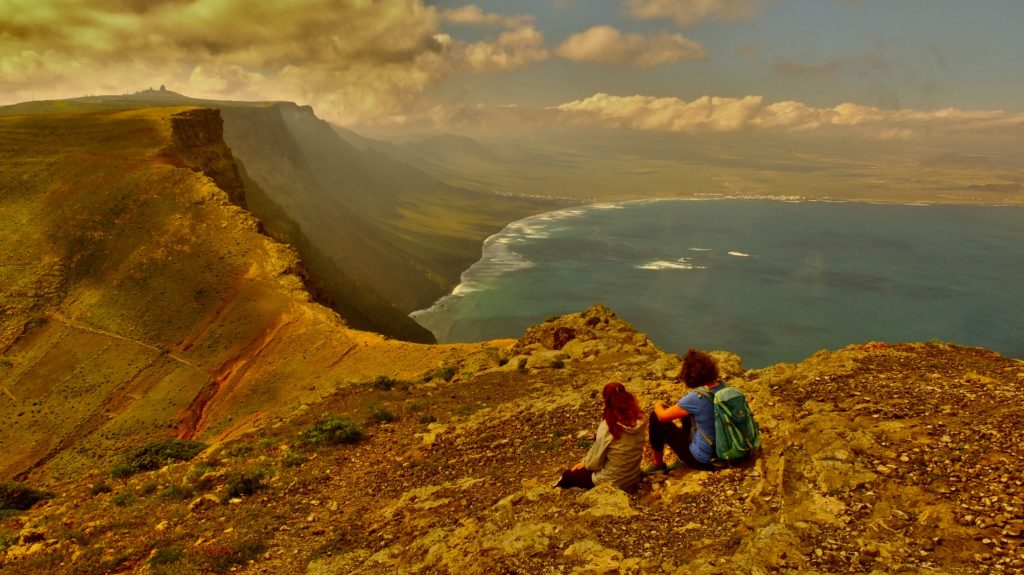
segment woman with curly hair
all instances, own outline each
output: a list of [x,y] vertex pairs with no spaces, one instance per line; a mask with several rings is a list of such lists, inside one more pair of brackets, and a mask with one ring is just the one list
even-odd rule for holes
[[603,388],[602,395],[604,407],[602,420],[597,430],[595,441],[582,461],[563,473],[556,486],[563,488],[578,487],[588,489],[603,483],[609,483],[621,489],[629,489],[638,483],[641,477],[640,465],[645,444],[645,432],[646,424],[643,412],[635,398],[620,382],[610,382]]
[[[669,470],[664,461],[664,449],[667,444],[679,459],[677,464],[700,470],[715,470],[711,462],[715,454],[714,438],[715,430],[714,408],[712,403],[693,390],[702,387],[713,394],[724,386],[718,381],[719,375],[715,360],[705,352],[690,349],[684,359],[677,381],[681,381],[691,390],[670,407],[660,401],[656,402],[649,418],[649,439],[652,452],[652,464],[644,468],[645,473],[663,472]],[[676,419],[681,421],[681,426],[675,424]]]

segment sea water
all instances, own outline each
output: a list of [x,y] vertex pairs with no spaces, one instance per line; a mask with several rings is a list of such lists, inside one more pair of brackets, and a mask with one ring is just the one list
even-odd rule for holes
[[1024,358],[1024,206],[967,206],[729,200],[658,200],[587,206],[543,214],[512,223],[484,242],[482,258],[464,273],[457,289],[430,308],[411,315],[443,342],[462,342],[521,336],[526,327],[603,302],[666,351],[680,353],[692,348],[729,350],[740,355],[746,368],[798,361],[821,349],[833,349],[856,343],[940,340],[986,347],[1013,357]]

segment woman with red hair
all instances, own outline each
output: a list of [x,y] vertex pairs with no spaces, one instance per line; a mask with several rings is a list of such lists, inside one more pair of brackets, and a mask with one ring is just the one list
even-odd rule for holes
[[646,422],[643,411],[632,394],[619,382],[610,382],[602,389],[603,407],[603,418],[597,430],[595,441],[582,461],[563,473],[555,487],[567,488],[576,487],[588,489],[598,484],[609,483],[621,489],[629,489],[638,483],[641,477],[640,465],[646,441]]

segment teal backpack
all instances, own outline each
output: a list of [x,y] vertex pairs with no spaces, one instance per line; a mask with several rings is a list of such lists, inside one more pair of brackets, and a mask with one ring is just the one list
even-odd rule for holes
[[[727,462],[734,461],[745,457],[751,452],[761,447],[759,428],[742,392],[737,388],[723,385],[721,389],[713,393],[702,387],[694,389],[697,393],[711,401],[714,407],[715,429],[714,441],[697,425],[698,432],[709,444],[714,445],[717,459]],[[693,422],[696,426],[696,417]]]

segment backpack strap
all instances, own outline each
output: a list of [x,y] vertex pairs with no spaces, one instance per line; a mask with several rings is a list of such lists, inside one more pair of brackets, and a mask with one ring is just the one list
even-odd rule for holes
[[[714,442],[702,429],[697,421],[696,414],[692,415],[693,426],[704,440],[709,444],[707,445],[714,447]],[[713,394],[704,387],[700,387],[693,390],[701,396],[708,400],[714,407]]]

